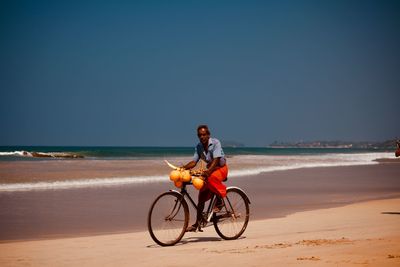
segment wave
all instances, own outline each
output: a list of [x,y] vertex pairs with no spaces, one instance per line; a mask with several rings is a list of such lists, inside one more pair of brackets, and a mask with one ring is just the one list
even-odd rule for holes
[[0,156],[24,156],[23,153],[25,151],[14,151],[10,152],[0,152]]
[[262,167],[249,169],[233,170],[228,173],[230,173],[229,177],[237,177],[244,176],[257,175],[265,172],[269,172],[282,171],[298,169],[307,168],[330,167],[347,166],[370,165],[380,164],[378,163],[380,162],[366,162],[352,163],[350,162],[346,163],[340,162],[342,163],[322,163],[314,164],[316,163],[304,164],[297,164],[286,166],[278,166]]
[[169,178],[165,176],[143,176],[139,177],[124,177],[102,178],[81,179],[60,181],[45,182],[27,183],[20,183],[0,184],[0,191],[25,191],[38,190],[61,189],[71,189],[78,188],[95,187],[114,186],[131,184],[148,183],[161,182],[165,182],[169,181]]
[[83,156],[79,154],[66,152],[42,152],[30,151],[32,152],[26,151],[15,151],[11,152],[0,152],[0,156],[13,156],[24,157],[43,158],[83,158]]
[[[393,158],[392,153],[361,153],[359,154],[337,154],[297,156],[244,155],[231,157],[231,160],[239,162],[236,166],[229,171],[229,177],[239,177],[255,175],[266,172],[282,171],[305,168],[330,167],[341,166],[369,165],[380,164],[376,160],[382,158]],[[153,175],[151,176],[115,177],[109,178],[92,178],[57,181],[46,181],[31,183],[20,183],[0,184],[0,192],[5,192],[39,190],[46,190],[69,189],[95,187],[118,186],[132,184],[139,184],[161,182],[169,182],[168,175]],[[246,165],[246,162],[257,162],[256,166],[252,166]]]

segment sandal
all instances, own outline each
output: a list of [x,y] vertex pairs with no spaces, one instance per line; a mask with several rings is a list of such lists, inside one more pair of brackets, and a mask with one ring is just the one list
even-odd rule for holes
[[198,225],[197,224],[193,224],[193,225],[188,227],[186,230],[186,232],[196,232],[198,227]]
[[220,198],[218,198],[213,209],[213,212],[217,213],[221,211],[224,206],[223,200]]

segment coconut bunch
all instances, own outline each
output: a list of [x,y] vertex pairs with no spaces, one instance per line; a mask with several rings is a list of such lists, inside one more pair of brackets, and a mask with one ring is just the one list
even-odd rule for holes
[[183,183],[187,183],[192,182],[193,186],[197,189],[199,190],[203,187],[204,183],[203,179],[199,177],[193,177],[193,179],[189,170],[183,170],[179,168],[172,170],[170,174],[170,180],[173,181],[176,187],[181,188],[183,185]]

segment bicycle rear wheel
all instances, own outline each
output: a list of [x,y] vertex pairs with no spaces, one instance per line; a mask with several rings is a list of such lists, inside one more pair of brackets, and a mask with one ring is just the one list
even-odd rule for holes
[[176,192],[166,192],[157,197],[150,208],[148,216],[148,229],[151,237],[156,243],[162,246],[171,246],[179,242],[185,233],[189,220],[189,211],[188,206],[182,195]]
[[249,220],[249,204],[248,199],[244,192],[237,188],[228,188],[226,198],[224,199],[225,205],[220,212],[214,215],[214,222],[213,220],[214,227],[218,235],[222,238],[227,240],[231,240],[239,238],[242,235],[246,228]]

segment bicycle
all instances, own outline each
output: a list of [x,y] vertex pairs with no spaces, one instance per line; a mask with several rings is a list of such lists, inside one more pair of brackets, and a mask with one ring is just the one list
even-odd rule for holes
[[[197,212],[197,206],[186,189],[186,186],[192,184],[191,182],[184,182],[180,191],[170,190],[161,194],[155,199],[150,208],[147,222],[150,235],[155,242],[162,246],[173,246],[181,240],[186,232],[189,222],[189,207],[185,198],[187,198]],[[206,212],[203,212],[203,217],[199,224],[197,231],[202,231],[201,228],[207,227],[209,223],[212,223],[218,235],[225,240],[233,240],[239,238],[244,232],[247,226],[249,219],[249,208],[250,200],[243,190],[238,187],[227,187],[227,197],[222,199],[222,207],[216,208],[217,197],[214,194],[211,198]],[[200,176],[195,174],[192,173],[193,176]]]

